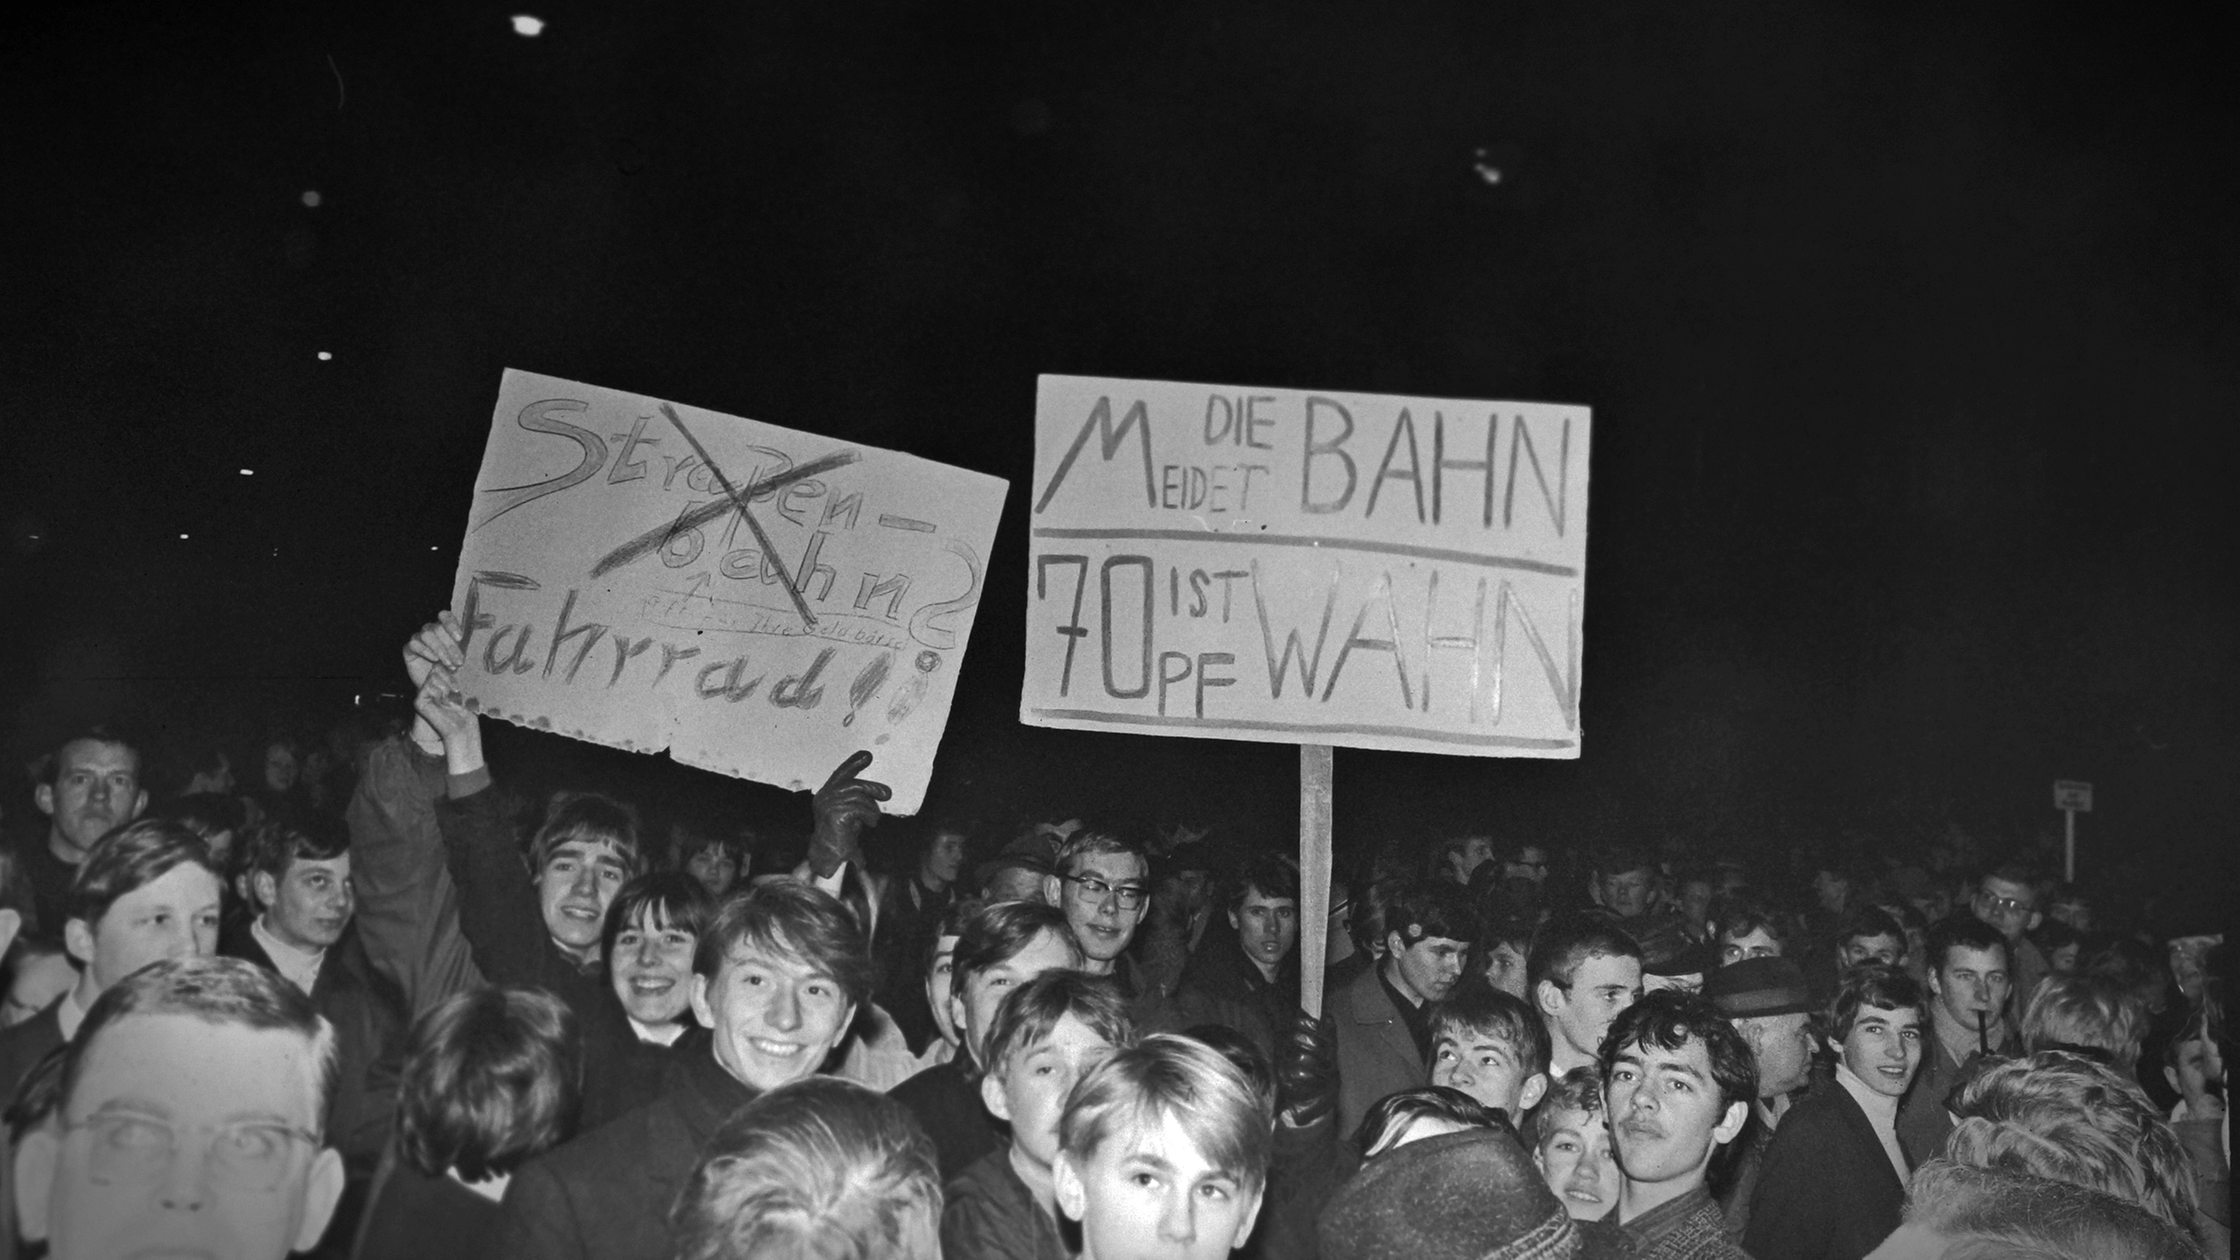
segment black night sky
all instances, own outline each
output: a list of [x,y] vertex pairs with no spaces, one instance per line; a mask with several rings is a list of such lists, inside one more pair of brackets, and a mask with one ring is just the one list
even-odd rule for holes
[[[1582,403],[1595,409],[1582,761],[1541,763],[1339,752],[1340,834],[1376,841],[1462,813],[1569,842],[1687,832],[1750,846],[1963,821],[2005,837],[2056,826],[2051,779],[2097,784],[2084,850],[2196,855],[2228,885],[2240,744],[2231,422],[2240,388],[2235,111],[2227,39],[2167,12],[2031,4],[1300,3],[461,3],[63,7],[9,20],[5,59],[7,468],[0,486],[0,732],[16,765],[75,723],[113,712],[247,738],[263,722],[400,684],[395,647],[445,600],[500,370],[515,365],[994,472],[1014,485],[936,782],[934,807],[991,814],[1123,805],[1283,834],[1294,816],[1293,759],[1284,747],[1029,730],[1016,725],[1035,377],[1038,371]],[[516,759],[607,759],[520,735]]]

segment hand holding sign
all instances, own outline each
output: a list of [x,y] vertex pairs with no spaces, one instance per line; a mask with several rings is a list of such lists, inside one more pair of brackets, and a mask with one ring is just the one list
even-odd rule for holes
[[808,855],[811,868],[820,877],[827,877],[843,863],[862,863],[860,835],[863,828],[876,826],[881,815],[880,803],[892,797],[888,785],[856,777],[874,761],[871,752],[857,751],[844,760],[815,794],[812,805],[815,822]]

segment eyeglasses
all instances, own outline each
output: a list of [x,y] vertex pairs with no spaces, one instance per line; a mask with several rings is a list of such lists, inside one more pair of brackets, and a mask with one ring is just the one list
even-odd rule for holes
[[100,1113],[64,1126],[68,1132],[88,1131],[92,1136],[90,1174],[97,1183],[143,1185],[160,1180],[171,1170],[186,1134],[204,1134],[206,1155],[205,1173],[214,1187],[253,1193],[267,1193],[276,1190],[288,1175],[292,1146],[299,1141],[315,1146],[322,1140],[316,1133],[275,1123],[248,1122],[220,1125],[196,1124],[182,1125],[144,1115],[128,1113]]
[[1101,904],[1108,896],[1116,898],[1119,909],[1130,911],[1140,909],[1146,900],[1147,890],[1141,885],[1114,885],[1093,876],[1070,875],[1061,877],[1067,882],[1076,885],[1084,899],[1094,904]]
[[1353,901],[1349,898],[1332,904],[1328,913],[1330,918],[1335,918],[1350,914]]
[[2010,897],[1999,896],[1986,891],[1980,891],[1976,897],[1976,904],[1982,913],[2003,915],[2015,913],[2030,913],[2035,908],[2028,902]]

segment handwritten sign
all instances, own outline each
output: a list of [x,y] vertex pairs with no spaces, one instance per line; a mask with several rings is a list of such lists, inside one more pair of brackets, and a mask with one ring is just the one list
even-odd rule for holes
[[850,751],[873,750],[873,776],[894,788],[890,812],[913,813],[921,803],[950,707],[1007,483],[909,456],[576,382],[508,370],[502,382],[455,579],[453,605],[464,625],[467,664],[459,681],[471,708],[535,728],[650,754],[664,749],[684,763],[797,790],[816,787]]
[[1022,722],[1047,726],[1500,756],[1578,757],[1590,414],[1584,407],[1264,389],[1043,375],[1039,382]]

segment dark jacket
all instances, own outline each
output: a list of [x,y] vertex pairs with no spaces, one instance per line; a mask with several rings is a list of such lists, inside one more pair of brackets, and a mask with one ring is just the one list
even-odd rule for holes
[[1422,1052],[1385,989],[1380,968],[1372,966],[1331,997],[1330,1017],[1337,1045],[1339,1074],[1338,1135],[1351,1135],[1357,1130],[1370,1107],[1388,1094],[1429,1084],[1428,1068]]
[[1838,1081],[1825,1080],[1786,1113],[1766,1150],[1750,1208],[1744,1247],[1758,1260],[1859,1260],[1877,1248],[1900,1223],[1906,1189],[1863,1110]]
[[1175,1000],[1175,1022],[1185,1028],[1202,1023],[1219,1023],[1249,1038],[1272,1063],[1277,1032],[1289,1028],[1299,1004],[1298,952],[1296,948],[1281,963],[1272,983],[1246,953],[1233,931],[1203,945],[1186,966]]
[[382,1163],[374,1179],[370,1199],[350,1255],[353,1260],[485,1260],[497,1245],[500,1205],[442,1176],[431,1177],[403,1163],[393,1152]]
[[755,1097],[755,1091],[727,1074],[711,1053],[672,1064],[669,1087],[660,1098],[529,1162],[515,1173],[505,1195],[497,1245],[489,1254],[502,1260],[669,1260],[675,1249],[668,1222],[669,1209],[698,1162],[700,1148],[732,1113]]
[[1000,1151],[1008,1139],[1008,1129],[993,1117],[982,1102],[978,1079],[967,1075],[969,1057],[963,1057],[930,1067],[904,1081],[889,1092],[889,1096],[909,1110],[935,1144],[940,1173],[945,1182],[962,1174],[966,1168],[992,1151]]
[[[327,1143],[337,1149],[360,1175],[370,1176],[390,1141],[400,1082],[406,1035],[401,999],[387,978],[374,971],[354,929],[349,929],[326,953],[310,996],[314,1006],[334,1027],[338,1038],[335,1088],[326,1119]],[[277,967],[247,927],[221,937],[220,953],[248,961],[277,974]]]
[[52,1001],[36,1015],[20,1024],[0,1031],[0,1107],[12,1099],[24,1080],[47,1055],[64,1044],[59,1022],[59,1006],[67,998],[67,994]]
[[948,1182],[940,1233],[943,1260],[1071,1260],[1072,1253],[1065,1245],[1056,1220],[1035,1201],[1031,1191],[1012,1167],[1008,1143],[981,1157]]
[[1897,1135],[1910,1163],[1916,1166],[1937,1156],[1955,1125],[1947,1108],[1949,1096],[1983,1058],[1979,1050],[1972,1052],[1963,1060],[1956,1060],[1933,1029],[1925,1030],[1923,1061],[1902,1103],[1897,1122]]

